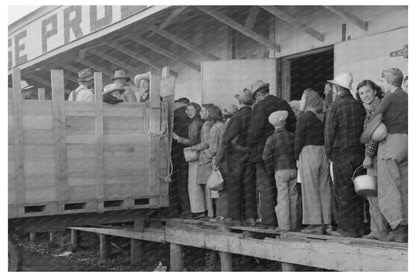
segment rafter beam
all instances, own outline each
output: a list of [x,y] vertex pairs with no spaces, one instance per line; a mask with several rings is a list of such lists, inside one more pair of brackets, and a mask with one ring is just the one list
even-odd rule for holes
[[164,22],[163,21],[159,27],[162,29],[166,28],[168,25],[172,23],[174,19],[182,13],[187,7],[188,6],[181,6],[176,9],[168,16]]
[[113,57],[99,50],[95,49],[91,49],[87,52],[89,52],[95,55],[112,63],[120,67],[128,70],[135,74],[140,74],[136,68]]
[[119,44],[112,42],[107,42],[104,44],[110,47],[139,61],[146,64],[159,71],[163,70],[162,69],[162,66],[155,62],[139,54],[138,55],[136,51],[133,51]]
[[302,29],[303,31],[316,39],[320,41],[324,41],[324,34],[321,33],[312,28],[305,23],[300,20],[296,18],[295,18],[286,12],[277,7],[271,6],[262,6],[262,8],[276,17],[284,21],[293,27]]
[[254,26],[259,12],[260,10],[258,6],[252,6],[254,7],[250,8],[249,13],[246,20],[245,25],[247,28],[252,29],[253,29]]
[[156,26],[151,26],[149,29],[154,32],[160,35],[189,50],[197,54],[207,60],[219,60],[221,59],[216,56],[212,54],[211,54],[204,50],[199,48],[191,43],[188,42],[169,32]]
[[51,83],[47,81],[42,78],[32,75],[27,75],[27,77],[25,78],[32,80],[45,86],[51,88]]
[[124,38],[129,39],[152,50],[159,53],[160,54],[177,62],[192,68],[193,69],[199,72],[200,72],[200,66],[180,57],[161,47],[145,39],[138,36],[131,35],[129,36],[124,36]]
[[339,7],[335,6],[323,6],[327,9],[331,11],[341,17],[351,22],[356,25],[362,29],[366,31],[368,30],[368,21],[365,21],[359,18],[353,14],[342,10]]
[[218,20],[223,23],[238,31],[248,37],[254,40],[267,47],[268,49],[273,50],[280,52],[280,45],[279,45],[274,42],[267,39],[259,34],[255,32],[251,29],[220,13],[211,8],[204,6],[196,6],[197,8]]
[[83,65],[83,66],[91,68],[108,76],[111,77],[113,76],[113,72],[98,65],[94,63],[84,59],[78,58],[77,57],[74,61],[78,63]]

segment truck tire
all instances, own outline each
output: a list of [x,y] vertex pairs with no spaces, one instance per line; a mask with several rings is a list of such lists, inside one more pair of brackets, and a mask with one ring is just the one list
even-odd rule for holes
[[20,271],[22,267],[23,259],[21,248],[17,245],[16,241],[12,238],[10,234],[8,236],[8,271]]

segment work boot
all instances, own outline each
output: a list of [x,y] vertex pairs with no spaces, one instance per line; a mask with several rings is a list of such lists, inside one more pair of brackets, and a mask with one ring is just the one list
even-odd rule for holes
[[370,239],[384,241],[392,241],[391,235],[390,237],[388,234],[389,233],[377,233],[371,232],[368,234],[363,236],[364,239]]
[[245,225],[250,227],[254,227],[256,226],[256,222],[255,218],[249,217],[251,218],[247,218],[245,224]]
[[324,227],[324,234],[331,235],[332,231],[333,233],[333,228],[331,224],[325,224]]
[[311,225],[305,228],[306,229],[301,230],[302,233],[313,234],[324,234],[324,226],[322,225]]

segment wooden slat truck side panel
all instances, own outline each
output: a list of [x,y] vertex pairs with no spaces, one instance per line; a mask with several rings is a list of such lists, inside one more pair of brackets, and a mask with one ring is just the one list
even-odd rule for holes
[[[157,133],[161,121],[165,122],[169,119],[162,119],[166,115],[154,102],[154,109],[147,107],[142,103],[122,103],[115,105],[100,102],[75,102],[63,101],[59,98],[62,80],[60,71],[52,71],[52,82],[57,88],[55,100],[19,100],[20,89],[9,92],[9,218],[59,214],[167,206],[167,201],[161,201],[159,186],[163,186],[163,199],[167,199],[167,183],[161,181],[155,174],[155,168],[161,169],[160,174],[166,175],[167,153],[155,153],[159,136],[150,136],[145,130],[145,120],[151,122],[152,132]],[[156,154],[163,156],[162,166],[154,166]],[[101,76],[96,75],[96,81],[101,82]],[[168,147],[161,147],[161,151],[168,151]],[[18,122],[19,131],[14,127]],[[95,95],[100,100],[103,96]],[[94,93],[102,93],[98,90]]]

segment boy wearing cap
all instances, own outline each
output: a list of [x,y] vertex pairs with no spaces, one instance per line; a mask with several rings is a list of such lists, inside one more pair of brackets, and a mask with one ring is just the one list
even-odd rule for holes
[[270,123],[274,126],[275,131],[267,140],[264,149],[262,157],[267,167],[275,173],[275,177],[277,190],[277,204],[275,207],[275,211],[280,232],[281,231],[293,231],[297,226],[297,211],[298,193],[296,184],[297,176],[296,162],[294,152],[294,135],[286,130],[285,126],[288,115],[288,111],[276,111],[271,114],[268,119]]

